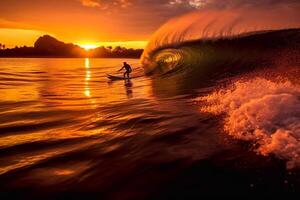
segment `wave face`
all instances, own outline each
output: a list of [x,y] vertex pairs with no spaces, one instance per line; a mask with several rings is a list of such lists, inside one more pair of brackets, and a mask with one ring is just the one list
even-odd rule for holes
[[[215,9],[210,9],[205,11],[201,11],[191,13],[171,20],[161,27],[152,37],[141,58],[141,60],[147,74],[156,73],[161,74],[180,69],[184,66],[186,68],[202,68],[201,74],[206,73],[209,62],[214,62],[215,58],[221,59],[220,62],[232,61],[237,59],[247,61],[262,58],[261,52],[268,52],[276,47],[281,49],[291,46],[291,43],[299,44],[299,31],[293,32],[298,36],[290,38],[291,31],[284,34],[278,30],[296,29],[300,27],[300,20],[297,13],[300,8],[299,4],[292,7],[290,6],[283,7],[275,6],[268,8],[263,8],[247,7],[221,10]],[[275,31],[274,35],[270,35],[271,31]],[[287,37],[289,37],[290,42],[288,44]],[[211,69],[207,71],[214,71],[217,69]]]

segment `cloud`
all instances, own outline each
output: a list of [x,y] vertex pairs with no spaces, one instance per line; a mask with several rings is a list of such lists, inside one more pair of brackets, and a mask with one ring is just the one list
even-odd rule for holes
[[196,8],[199,8],[206,5],[208,2],[208,0],[170,0],[169,3],[169,5],[173,5],[174,6],[179,5],[184,6],[188,6]]
[[132,5],[132,0],[79,0],[83,6],[95,8],[107,9],[113,7],[126,8],[131,5]]
[[162,10],[165,12],[172,12],[175,10],[168,10],[171,9],[176,9],[177,12],[182,13],[182,11],[198,10],[202,9],[211,8],[216,8],[223,9],[236,7],[251,6],[258,6],[258,7],[262,6],[279,4],[288,5],[292,3],[299,3],[299,0],[262,0],[258,1],[250,0],[79,0],[83,6],[96,8],[107,9],[119,9],[133,7],[138,9],[142,8],[146,8],[150,11],[156,9]]
[[257,1],[251,0],[169,0],[168,4],[172,6],[192,7],[193,8],[197,9],[208,8],[220,8],[220,9],[236,7],[247,6],[262,6],[280,4],[288,4],[299,3],[299,0],[261,0]]
[[90,7],[100,7],[100,2],[96,0],[80,0],[80,2],[81,2],[83,6]]
[[[292,3],[299,2],[299,0],[262,0],[258,1],[248,0],[97,0],[100,6],[98,9],[105,10],[101,15],[110,15],[112,23],[118,30],[120,26],[120,31],[124,36],[127,30],[130,30],[130,34],[140,34],[149,36],[160,26],[170,19],[192,11],[203,11],[207,9],[232,9],[230,8],[249,6],[256,8],[261,8],[267,6],[282,4],[282,6],[286,6]],[[267,7],[265,11],[269,11]]]

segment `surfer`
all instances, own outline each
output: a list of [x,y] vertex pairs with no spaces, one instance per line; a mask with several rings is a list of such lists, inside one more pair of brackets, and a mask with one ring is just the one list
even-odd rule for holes
[[124,79],[127,74],[127,76],[128,80],[130,77],[129,76],[132,71],[132,69],[130,65],[125,62],[123,62],[123,67],[118,71],[122,71],[123,69],[127,70],[124,72]]

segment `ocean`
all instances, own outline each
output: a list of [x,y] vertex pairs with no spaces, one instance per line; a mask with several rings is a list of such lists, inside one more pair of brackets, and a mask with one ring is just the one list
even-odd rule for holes
[[[291,68],[293,75],[278,79],[279,71],[270,70],[278,77],[271,80],[270,73],[260,70],[245,77],[241,74],[203,81],[202,79],[194,80],[185,87],[187,80],[180,75],[147,76],[143,76],[129,80],[111,81],[105,76],[120,69],[124,59],[91,59],[1,58],[0,63],[0,193],[2,197],[26,199],[60,199],[64,198],[113,199],[178,199],[220,195],[250,195],[299,194],[300,190],[298,137],[299,125],[300,92],[298,68]],[[279,132],[278,138],[272,142],[268,137],[253,139],[247,131],[255,126],[260,135]],[[134,71],[134,76],[144,74],[139,59],[126,59]]]

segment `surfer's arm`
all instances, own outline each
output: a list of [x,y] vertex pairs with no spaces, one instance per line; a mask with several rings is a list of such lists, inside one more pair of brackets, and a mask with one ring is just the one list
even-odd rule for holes
[[124,69],[124,65],[120,70],[117,71],[120,71]]

